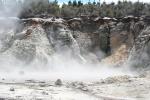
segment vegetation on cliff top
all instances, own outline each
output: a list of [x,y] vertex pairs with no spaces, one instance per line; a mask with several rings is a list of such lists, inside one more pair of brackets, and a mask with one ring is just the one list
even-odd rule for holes
[[[51,2],[48,0],[25,0],[23,1],[13,0],[13,5],[17,5],[14,7],[22,8],[23,6],[23,10],[21,12],[20,17],[40,17],[51,16],[64,17],[68,17],[87,16],[98,16],[105,17],[103,16],[112,17],[123,17],[129,15],[137,16],[142,15],[150,16],[150,11],[149,13],[150,8],[150,4],[147,3],[137,2],[134,3],[130,1],[118,1],[118,3],[114,4],[116,3],[112,2],[108,4],[105,2],[102,3],[98,2],[89,2],[85,4],[80,0],[78,2],[77,0],[71,1],[71,0],[67,3],[62,4],[62,6],[60,6],[57,0],[55,0]],[[6,4],[6,0],[0,0],[0,9],[2,9]]]

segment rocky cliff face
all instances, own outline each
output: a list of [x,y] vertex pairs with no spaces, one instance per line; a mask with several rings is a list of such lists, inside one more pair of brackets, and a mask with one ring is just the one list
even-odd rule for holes
[[[124,59],[128,59],[128,60],[131,64],[131,66],[145,67],[149,66],[149,54],[150,56],[149,49],[149,33],[150,35],[149,28],[149,18],[147,17],[135,17],[130,16],[119,19],[109,18],[102,18],[88,19],[92,21],[93,22],[88,21],[84,22],[82,22],[77,26],[83,26],[81,27],[87,26],[86,28],[80,29],[80,33],[81,32],[83,33],[81,34],[88,33],[88,35],[91,39],[91,46],[87,46],[90,48],[92,47],[92,50],[90,51],[94,51],[94,49],[98,48],[108,56],[110,55],[112,56],[108,57],[106,61],[109,61],[113,59],[110,59],[115,57],[117,61],[111,61],[114,62],[119,63],[121,60],[121,62],[126,60]],[[121,51],[125,51],[125,53],[121,54],[119,49],[125,46],[124,50],[121,49]],[[128,55],[127,57],[127,53],[128,51]],[[86,23],[89,22],[90,24]],[[93,27],[94,25],[94,29]],[[124,54],[124,58],[123,56]]]
[[[47,57],[50,56],[56,52],[61,53],[62,51],[69,52],[77,59],[84,62],[86,61],[87,55],[94,55],[94,59],[99,60],[106,56],[108,56],[112,54],[119,48],[123,45],[125,45],[127,50],[132,48],[131,53],[132,57],[128,57],[135,60],[135,55],[139,54],[138,52],[143,53],[143,47],[146,54],[147,58],[149,58],[149,27],[149,23],[147,23],[147,19],[142,17],[138,18],[129,16],[124,18],[119,19],[111,18],[98,18],[100,17],[94,18],[76,18],[70,19],[52,18],[46,19],[38,18],[18,19],[13,18],[9,18],[9,23],[7,23],[7,19],[1,18],[0,21],[4,22],[5,26],[1,26],[1,34],[0,51],[2,55],[10,54],[15,56],[15,58],[25,62],[25,63],[29,63],[33,60],[41,61],[42,60],[46,62]],[[10,26],[10,21],[12,23]],[[12,26],[17,26],[15,28]],[[147,63],[149,59],[146,60]],[[103,57],[102,56],[103,53]]]

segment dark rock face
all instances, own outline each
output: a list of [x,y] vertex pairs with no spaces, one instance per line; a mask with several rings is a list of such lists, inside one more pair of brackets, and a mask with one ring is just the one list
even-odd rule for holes
[[129,45],[132,44],[132,40],[130,39],[133,39],[132,33],[130,31],[130,23],[125,23],[119,22],[119,23],[112,27],[111,32],[111,39],[110,37],[111,43],[111,47],[112,51],[114,51],[123,44]]
[[101,50],[107,54],[110,55],[110,33],[111,35],[110,30],[111,30],[109,26],[110,25],[105,24],[101,26],[98,31],[99,33],[99,37],[100,45],[99,45]]
[[104,20],[99,20],[98,18],[96,19],[84,18],[80,18],[80,20],[78,19],[73,19],[70,21],[69,19],[69,27],[72,32],[72,33],[74,37],[77,41],[78,42],[80,49],[81,47],[81,52],[85,53],[86,52],[92,52],[94,53],[95,51],[100,50],[104,53],[109,54],[110,50],[110,29],[109,24],[108,26],[106,22],[104,25]]

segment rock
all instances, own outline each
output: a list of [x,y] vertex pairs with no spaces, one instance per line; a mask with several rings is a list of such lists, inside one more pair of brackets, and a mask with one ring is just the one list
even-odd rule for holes
[[[91,18],[85,17],[84,19],[83,17],[77,18],[72,18],[68,20],[59,18],[60,19],[50,18],[45,19],[43,18],[34,18],[22,19],[18,19],[19,22],[20,20],[20,27],[22,24],[22,28],[19,27],[19,31],[13,30],[9,32],[9,28],[3,31],[9,35],[3,38],[0,35],[0,41],[3,41],[4,46],[2,45],[3,47],[1,51],[0,49],[0,52],[8,54],[12,54],[16,59],[25,63],[25,64],[29,64],[33,61],[40,61],[44,63],[42,64],[46,64],[48,61],[47,57],[52,55],[55,52],[70,51],[71,49],[71,52],[75,59],[79,60],[83,62],[89,62],[88,59],[85,59],[85,56],[91,54],[96,55],[96,59],[100,60],[102,59],[98,53],[97,52],[97,51],[101,51],[104,53],[104,57],[110,55],[119,48],[123,45],[127,45],[127,49],[133,46],[135,38],[142,41],[143,37],[141,37],[137,38],[139,34],[145,30],[150,25],[146,24],[146,23],[144,19],[139,21],[137,17],[131,16],[126,16],[128,17],[121,18],[121,20],[113,18],[106,18],[108,17],[101,18],[97,17]],[[10,34],[8,33],[12,33],[12,37]],[[143,36],[145,36],[144,33]],[[145,32],[148,33],[150,32]]]
[[100,41],[97,41],[101,43],[99,44],[100,46],[101,51],[107,54],[108,56],[110,53],[110,49],[111,51],[110,44],[110,34],[111,36],[110,30],[111,30],[109,25],[105,24],[103,26],[102,24],[98,30],[99,34],[99,37]]
[[49,95],[47,92],[43,91],[42,94],[45,95]]
[[3,82],[5,79],[6,78],[2,78]]
[[32,80],[25,80],[26,83],[38,83],[36,81],[31,79]]
[[46,87],[46,84],[44,83],[40,83],[39,86],[42,87]]
[[82,88],[82,91],[88,91],[87,87],[83,87],[85,88]]
[[109,77],[103,80],[101,80],[101,83],[104,84],[109,84],[120,83],[131,82],[130,76],[125,75],[123,76],[119,76]]
[[150,51],[149,53],[150,49],[150,26],[147,26],[146,28],[142,30],[140,34],[139,33],[138,37],[136,37],[133,47],[130,52],[129,60],[131,63],[132,61],[131,66],[134,66],[134,68],[148,68],[149,65],[150,67],[149,59],[150,61]]
[[119,46],[121,47],[116,50],[115,51],[112,55],[106,58],[101,60],[101,62],[105,64],[106,63],[110,65],[118,66],[123,64],[126,59],[127,61],[128,55],[128,50],[126,45],[121,45],[123,46]]
[[56,86],[61,86],[62,84],[62,83],[61,79],[58,79],[55,83]]
[[10,91],[14,91],[16,90],[12,87],[11,86]]

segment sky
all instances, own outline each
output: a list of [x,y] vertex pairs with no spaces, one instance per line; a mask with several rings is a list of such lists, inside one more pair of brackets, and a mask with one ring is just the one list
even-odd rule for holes
[[[58,0],[59,4],[67,3],[69,0]],[[102,2],[104,1],[108,3],[113,2],[111,1],[116,2],[118,1],[118,0],[100,0]],[[150,0],[139,0],[141,2],[146,2],[150,3]],[[89,1],[90,0],[87,0],[80,0],[85,3]],[[137,0],[128,0],[126,1],[130,1],[134,2],[139,1]],[[93,2],[94,0],[91,0],[90,1]],[[99,0],[95,0],[96,1],[100,1]],[[120,1],[124,1],[122,0],[120,0]],[[74,0],[70,0],[72,1]],[[77,1],[78,1],[79,0],[77,0]]]

